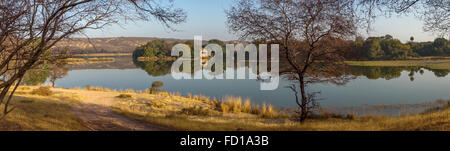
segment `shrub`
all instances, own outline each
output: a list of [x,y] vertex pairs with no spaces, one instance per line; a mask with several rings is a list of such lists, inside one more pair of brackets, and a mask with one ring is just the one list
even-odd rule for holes
[[251,103],[250,99],[246,99],[244,104],[242,108],[242,112],[249,113],[253,112],[252,111]]
[[237,113],[246,113],[258,115],[265,118],[272,118],[279,117],[280,115],[279,111],[275,110],[273,106],[271,105],[263,104],[262,108],[258,105],[252,105],[250,99],[246,99],[242,105],[242,99],[239,97],[227,97],[222,100],[223,101],[218,101],[214,99],[208,103],[215,107],[215,109],[224,113],[230,112]]
[[156,108],[161,108],[165,106],[165,104],[161,102],[156,101],[152,101],[146,104],[148,105],[148,106]]
[[164,86],[164,83],[160,81],[154,81],[151,86],[153,88],[158,88],[158,89]]
[[260,112],[260,116],[264,118],[272,118],[276,117],[276,113],[275,110],[274,110],[272,105],[266,105],[266,103],[264,103],[262,107]]
[[86,90],[93,90],[95,88],[89,85],[87,85],[85,86]]
[[50,90],[50,87],[46,86],[42,86],[36,89],[31,92],[33,95],[49,96],[50,96],[54,93]]
[[120,95],[116,97],[124,99],[127,98],[132,98],[132,95],[126,94],[120,94]]
[[224,113],[229,112],[230,109],[229,106],[222,103],[221,102],[220,107],[221,111]]
[[222,101],[221,107],[222,105],[221,109],[222,107],[222,112],[226,112],[231,111],[235,113],[240,113],[242,108],[242,99],[239,97],[226,97],[224,101],[223,103]]
[[196,106],[194,107],[183,108],[181,111],[182,114],[188,115],[192,115],[207,116],[212,114],[210,110],[208,109],[203,108],[203,107]]

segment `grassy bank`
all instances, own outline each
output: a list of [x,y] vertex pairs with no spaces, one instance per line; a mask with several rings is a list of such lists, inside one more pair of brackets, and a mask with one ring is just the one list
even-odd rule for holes
[[127,56],[132,56],[132,53],[90,53],[86,54],[75,54],[72,56],[77,57],[112,57]]
[[[175,93],[168,93],[164,92],[153,94],[141,91],[137,92],[130,90],[119,91],[92,87],[85,89],[70,89],[74,92],[81,91],[93,91],[112,94],[114,97],[113,111],[128,118],[146,122],[176,130],[223,130],[227,131],[244,130],[273,130],[277,131],[288,130],[305,130],[309,131],[336,130],[352,131],[357,130],[369,131],[388,130],[450,130],[450,113],[449,102],[445,100],[442,107],[432,109],[420,114],[404,115],[396,117],[371,115],[360,116],[350,115],[340,115],[328,113],[324,113],[313,117],[302,124],[297,121],[295,114],[289,114],[279,110],[267,104],[253,104],[249,99],[245,100],[238,97],[229,97],[219,100],[202,96],[192,95],[185,97]],[[84,123],[73,114],[71,108],[79,100],[90,96],[79,96],[67,93],[55,93],[50,96],[43,96],[31,91],[37,87],[22,87],[14,98],[13,105],[17,108],[5,119],[0,121],[0,130],[86,130]]]
[[[77,99],[77,97],[69,94],[54,94],[51,96],[45,96],[38,94],[32,94],[30,88],[26,87],[18,90],[17,94],[9,105],[15,109],[3,119],[0,122],[0,130],[5,131],[70,131],[87,130],[82,121],[72,113],[72,108],[73,100]],[[0,108],[3,109],[3,105]]]
[[407,115],[396,117],[369,115],[365,116],[339,115],[328,113],[317,115],[303,124],[298,123],[295,115],[284,113],[266,105],[259,106],[253,105],[248,101],[243,102],[241,98],[232,97],[218,102],[201,96],[194,96],[184,97],[174,94],[163,93],[155,95],[145,94],[127,93],[128,97],[118,99],[115,107],[115,111],[128,117],[178,130],[223,130],[227,131],[244,130],[273,130],[277,131],[290,130],[342,130],[347,131],[362,130],[367,131],[390,130],[450,130],[450,110],[448,106],[424,113],[411,115]]
[[115,58],[110,57],[106,57],[100,58],[95,57],[93,58],[86,58],[88,59],[82,58],[69,58],[65,59],[68,64],[87,64],[104,63],[110,63],[115,62]]
[[414,66],[425,67],[433,69],[450,69],[450,59],[446,59],[426,58],[414,58],[416,59],[404,60],[396,60],[376,61],[346,61],[347,64],[353,66]]
[[165,61],[174,61],[178,58],[174,57],[166,56],[162,58],[161,58],[154,56],[152,57],[138,57],[137,60],[140,61],[145,61],[143,62],[148,61],[156,61],[160,60]]

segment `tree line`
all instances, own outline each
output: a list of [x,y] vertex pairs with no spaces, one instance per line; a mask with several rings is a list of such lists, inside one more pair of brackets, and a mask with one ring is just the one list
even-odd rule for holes
[[399,40],[394,38],[390,35],[378,37],[370,37],[364,40],[362,37],[357,37],[353,43],[351,52],[349,52],[348,59],[376,60],[393,60],[406,59],[414,57],[435,56],[450,56],[450,44],[448,40],[444,38],[438,38],[431,42],[414,42],[414,37],[411,37],[407,43],[403,43]]
[[[191,55],[195,54],[194,53],[194,42],[195,41],[191,40],[172,42],[168,42],[164,40],[153,40],[143,45],[136,47],[136,48],[133,53],[133,58],[142,57],[155,57],[162,58],[171,56],[171,50],[174,45],[180,43],[186,44],[190,49],[191,51]],[[225,53],[226,43],[226,42],[216,39],[212,39],[208,41],[202,47],[206,47],[206,44],[217,44],[222,47],[223,52]]]

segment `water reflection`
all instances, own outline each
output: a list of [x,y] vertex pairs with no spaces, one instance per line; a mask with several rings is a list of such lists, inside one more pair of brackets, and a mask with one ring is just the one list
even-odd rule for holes
[[163,76],[169,74],[170,74],[171,69],[172,61],[159,60],[157,61],[139,61],[135,59],[133,61],[136,66],[145,71],[151,76]]
[[372,80],[381,79],[389,80],[398,78],[400,77],[402,72],[406,71],[409,72],[408,77],[409,75],[411,81],[415,81],[415,75],[419,74],[422,75],[424,74],[424,70],[427,70],[433,72],[436,77],[446,77],[450,72],[450,70],[446,69],[433,69],[422,67],[384,67],[362,66],[350,66],[346,72],[346,73],[351,75],[360,77],[362,76]]
[[[244,98],[248,98],[257,103],[267,102],[276,106],[287,107],[296,107],[295,99],[291,91],[286,87],[292,83],[286,80],[281,80],[279,88],[274,91],[259,91],[260,81],[252,80],[174,80],[170,74],[171,66],[172,62],[163,60],[142,62],[130,59],[128,60],[135,65],[138,69],[117,69],[118,67],[111,66],[103,69],[78,69],[69,71],[68,76],[61,79],[56,80],[56,86],[69,88],[82,87],[89,85],[97,87],[106,87],[112,89],[124,89],[147,90],[154,86],[154,92],[160,91],[179,92],[183,95],[192,94],[201,94],[207,96],[219,98],[229,95],[234,96],[240,96]],[[418,67],[359,67],[354,66],[344,69],[346,75],[358,77],[341,86],[323,83],[310,85],[307,89],[311,92],[321,91],[320,98],[320,105],[326,107],[349,106],[374,105],[387,104],[412,104],[433,101],[440,98],[450,98],[448,91],[450,81],[447,77],[450,70],[442,70]],[[285,66],[280,63],[281,72]]]
[[[344,70],[345,75],[349,75],[359,77],[365,77],[372,80],[380,79],[389,80],[395,79],[401,77],[403,71],[409,72],[408,76],[410,77],[410,81],[414,81],[416,79],[415,76],[419,74],[423,75],[425,70],[432,72],[436,77],[446,77],[450,73],[450,69],[433,69],[425,67],[388,67],[366,66],[347,66]],[[135,58],[133,61],[136,66],[141,69],[147,72],[151,76],[157,77],[160,76],[165,76],[171,74],[171,66],[174,61],[166,61],[162,60],[154,61],[137,61]],[[228,68],[224,68],[224,70],[231,70]],[[279,67],[283,70],[286,71],[283,67]],[[251,72],[258,72],[252,69]],[[198,71],[190,70],[196,72]],[[248,64],[245,65],[248,67]]]

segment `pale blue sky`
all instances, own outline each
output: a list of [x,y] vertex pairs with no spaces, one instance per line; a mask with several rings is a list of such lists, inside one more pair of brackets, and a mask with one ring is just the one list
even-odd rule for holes
[[[113,26],[107,27],[103,30],[99,31],[88,31],[87,34],[91,37],[156,37],[165,38],[192,39],[196,35],[201,35],[206,40],[210,39],[233,40],[237,39],[237,36],[230,33],[226,24],[226,19],[225,10],[231,6],[233,1],[231,0],[175,0],[174,3],[175,7],[184,9],[187,13],[187,22],[174,26],[174,27],[180,31],[175,32],[165,29],[162,25],[157,22],[144,22],[128,23],[121,26]],[[382,36],[388,33],[404,42],[409,40],[411,36],[415,37],[416,41],[433,41],[435,36],[430,33],[423,32],[422,27],[423,26],[422,22],[414,17],[394,17],[389,18],[379,17],[372,28],[375,29],[368,34],[364,31],[362,33],[364,37],[373,36]]]

